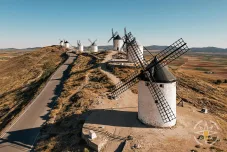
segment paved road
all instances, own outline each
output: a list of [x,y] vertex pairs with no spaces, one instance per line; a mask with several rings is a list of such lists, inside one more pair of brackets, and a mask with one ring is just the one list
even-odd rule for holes
[[5,134],[3,134],[1,139],[0,140],[0,152],[13,152],[30,151],[30,150],[34,144],[39,134],[40,130],[41,127],[48,117],[48,115],[51,109],[51,103],[53,103],[57,98],[61,91],[63,82],[65,78],[67,75],[67,70],[76,58],[76,54],[68,53],[69,57],[65,63],[59,67],[55,73],[53,75],[42,91],[31,104],[22,114],[8,129]]

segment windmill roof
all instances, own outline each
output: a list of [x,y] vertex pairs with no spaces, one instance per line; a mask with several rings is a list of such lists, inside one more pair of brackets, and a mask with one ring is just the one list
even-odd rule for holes
[[[163,67],[159,64],[158,64],[154,67],[153,71],[154,69],[153,74],[153,76],[155,80],[155,82],[162,83],[174,82],[176,81],[176,77],[169,71],[167,66]],[[158,62],[158,60],[156,57],[153,61],[153,63]]]
[[115,38],[114,36],[114,40],[121,40],[122,39],[118,34]]

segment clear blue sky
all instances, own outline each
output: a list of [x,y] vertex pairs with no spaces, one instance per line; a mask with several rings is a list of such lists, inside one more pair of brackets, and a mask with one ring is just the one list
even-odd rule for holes
[[111,33],[112,27],[122,35],[124,26],[131,31],[143,45],[168,45],[179,38],[183,37],[190,47],[213,46],[227,48],[227,0],[139,0],[54,0],[0,0],[0,48],[4,48],[13,47],[20,48],[51,45],[58,44],[58,39],[62,38],[66,39],[75,46],[77,40],[81,40],[82,44],[89,45],[87,38],[94,39],[98,39],[98,45],[106,45]]

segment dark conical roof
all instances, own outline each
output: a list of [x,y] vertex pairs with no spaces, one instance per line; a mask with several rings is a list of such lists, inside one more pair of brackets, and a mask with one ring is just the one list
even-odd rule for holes
[[[176,81],[176,77],[170,72],[166,66],[164,67],[163,67],[159,64],[157,64],[153,69],[153,75],[155,82],[162,83],[174,82]],[[158,62],[158,60],[155,56],[155,59],[153,61],[154,64]]]
[[118,34],[115,38],[114,36],[114,40],[121,40],[122,39]]

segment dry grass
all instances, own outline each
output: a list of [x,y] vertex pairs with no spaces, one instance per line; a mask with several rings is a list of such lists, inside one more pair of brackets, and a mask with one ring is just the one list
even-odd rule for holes
[[90,113],[87,112],[92,104],[98,102],[98,97],[103,95],[103,93],[109,91],[113,84],[110,81],[106,75],[105,75],[99,70],[97,60],[90,56],[86,54],[80,54],[74,64],[71,70],[70,75],[64,85],[63,91],[58,99],[57,103],[51,113],[51,118],[47,125],[42,129],[41,136],[36,147],[36,151],[82,151],[86,146],[85,142],[81,138],[81,132],[82,126],[84,122],[85,116]]
[[[20,55],[20,54],[16,54],[11,52],[5,52],[7,53],[3,52],[5,53],[1,52],[0,53],[0,64],[13,58]],[[23,54],[21,54],[21,55],[22,55]]]
[[108,51],[101,51],[103,52],[93,53],[93,54],[99,58],[102,59],[106,58],[105,57],[108,53]]
[[0,90],[0,94],[4,93],[4,92],[19,88],[20,87],[30,82],[38,76],[42,74],[45,70],[51,70],[55,68],[58,64],[62,62],[62,58],[61,56],[63,52],[58,49],[60,48],[56,47],[46,47],[35,51],[16,57],[1,64],[0,63],[1,68],[0,69],[0,85],[5,87],[1,87]]
[[[135,68],[131,67],[116,66],[115,68],[113,65],[113,70],[112,70],[114,75],[115,75],[119,78],[124,82],[127,77],[131,76],[131,74],[135,72]],[[135,85],[130,88],[134,94],[135,93],[138,94],[138,92],[137,85]]]
[[42,48],[32,52],[26,53],[22,55],[13,58],[7,61],[0,64],[0,85],[5,87],[0,87],[0,130],[17,114],[23,109],[26,105],[37,93],[44,84],[44,83],[62,61],[66,58],[61,50],[57,46],[48,47]]
[[182,71],[173,71],[176,76],[178,80],[178,86],[177,90],[180,96],[186,100],[184,101],[186,101],[192,104],[196,107],[201,108],[205,106],[208,107],[209,111],[218,116],[226,121],[227,121],[227,93],[226,95],[227,89],[220,87],[216,85],[211,82],[204,80],[196,76],[194,72],[184,71],[180,70]]
[[29,52],[31,51],[24,50],[20,50],[16,51],[12,50],[6,50],[8,51],[1,50],[0,53],[0,67],[2,63],[7,61],[13,58],[24,54]]
[[[214,114],[227,121],[227,87],[226,89],[227,84],[223,83],[220,85],[215,84],[216,80],[220,79],[223,82],[227,77],[226,71],[227,65],[226,63],[227,57],[226,55],[222,55],[206,54],[201,55],[197,54],[192,54],[188,55],[185,55],[183,58],[184,63],[177,65],[175,63],[173,70],[178,79],[178,87],[179,85],[178,91],[180,95],[195,106],[200,108],[204,106],[208,107],[210,111]],[[211,71],[215,74],[208,74],[204,71]],[[170,66],[171,68],[174,63],[179,62],[179,59]]]

